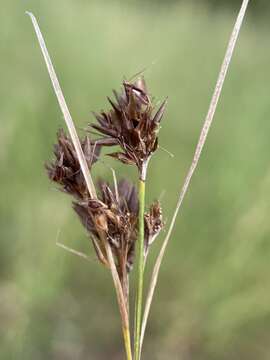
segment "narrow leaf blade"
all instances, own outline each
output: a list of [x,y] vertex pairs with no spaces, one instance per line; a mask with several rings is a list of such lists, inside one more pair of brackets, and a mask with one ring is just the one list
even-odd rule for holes
[[242,5],[240,10],[232,32],[221,68],[207,114],[202,128],[198,142],[192,162],[179,194],[178,200],[176,206],[170,225],[170,226],[158,256],[153,270],[148,293],[146,300],[141,332],[140,345],[140,352],[142,351],[142,347],[145,331],[154,293],[156,286],[160,268],[165,251],[175,224],[176,219],[188,188],[194,172],[198,164],[209,130],[211,126],[226,76],[232,57],[236,43],[245,15],[250,0],[243,0]]
[[89,193],[92,198],[96,197],[96,193],[94,184],[83,152],[81,146],[80,141],[78,136],[70,113],[68,108],[62,91],[56,74],[48,51],[42,34],[36,19],[34,15],[30,11],[25,13],[30,16],[41,50],[44,58],[51,81],[58,101],[60,107],[62,112],[67,126],[73,143],[79,160],[80,164],[87,186]]

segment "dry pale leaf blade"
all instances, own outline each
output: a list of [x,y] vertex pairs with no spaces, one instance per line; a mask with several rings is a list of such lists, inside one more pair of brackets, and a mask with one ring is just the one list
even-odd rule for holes
[[56,74],[49,54],[43,37],[36,19],[34,15],[30,12],[26,12],[30,17],[35,30],[40,47],[45,61],[52,84],[58,101],[71,137],[74,146],[79,160],[80,164],[87,186],[91,198],[96,197],[96,193],[94,184],[92,180],[90,172],[83,152],[81,146],[71,115],[68,108],[62,91]]
[[209,109],[202,128],[199,139],[192,162],[180,192],[176,207],[171,221],[170,226],[162,246],[154,267],[151,279],[149,290],[147,297],[146,302],[142,324],[140,344],[140,350],[142,349],[142,345],[147,322],[154,293],[162,260],[178,214],[191,180],[193,174],[196,168],[203,148],[210,128],[213,120],[216,109],[231,60],[235,46],[243,21],[247,8],[249,0],[244,0],[243,2],[231,35],[224,59],[221,68],[210,104]]
[[132,359],[131,349],[130,336],[130,330],[128,310],[127,305],[119,277],[116,267],[113,255],[109,243],[105,240],[104,244],[112,276],[116,292],[119,307],[122,323],[123,332],[128,359]]
[[115,287],[118,301],[120,310],[124,325],[129,328],[129,322],[128,315],[126,307],[126,303],[123,292],[121,284],[113,256],[110,246],[108,242],[104,242],[107,255],[110,266],[111,271],[113,280]]

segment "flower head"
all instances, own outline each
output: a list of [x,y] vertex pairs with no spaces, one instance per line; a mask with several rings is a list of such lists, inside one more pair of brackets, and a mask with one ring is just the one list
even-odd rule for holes
[[141,174],[146,163],[158,146],[158,133],[161,120],[165,110],[166,100],[161,104],[158,110],[154,113],[154,106],[152,103],[151,98],[147,90],[145,82],[143,78],[139,78],[135,83],[123,82],[123,91],[120,95],[114,90],[115,102],[108,98],[112,108],[109,112],[103,112],[100,114],[94,114],[99,124],[91,124],[91,127],[99,132],[102,136],[96,143],[106,146],[120,145],[121,151],[108,154],[126,164],[135,164],[138,168]]
[[[127,275],[131,270],[134,262],[135,252],[135,247],[138,231],[138,195],[135,186],[126,180],[121,180],[116,184],[116,188],[112,188],[108,183],[100,180],[98,184],[99,192],[97,198],[90,198],[87,189],[85,180],[82,173],[76,152],[71,140],[61,128],[57,134],[57,144],[54,145],[54,150],[55,160],[46,165],[49,178],[60,185],[61,189],[74,197],[73,208],[78,215],[83,225],[87,230],[92,240],[98,258],[104,265],[109,266],[104,241],[108,242],[112,250],[115,260],[120,279],[125,279]],[[145,226],[145,255],[147,255],[150,246],[163,227],[161,208],[159,202],[154,202],[150,207],[149,212],[145,214],[144,218]],[[87,135],[81,142],[82,149],[84,153],[89,169],[97,161],[100,150],[100,144],[92,146]]]
[[145,246],[145,255],[147,255],[150,245],[152,244],[163,228],[164,227],[164,223],[162,219],[162,210],[159,201],[155,201],[150,207],[149,212],[145,213],[144,220],[144,227],[145,237],[144,242]]
[[73,207],[92,239],[98,258],[103,264],[108,265],[107,256],[104,245],[104,241],[109,242],[115,259],[118,272],[121,280],[131,269],[134,261],[135,243],[137,235],[137,229],[138,199],[137,192],[134,186],[126,180],[118,182],[117,189],[113,189],[105,182],[99,181],[99,200],[78,201],[73,203]]
[[[45,165],[50,179],[60,185],[63,191],[72,195],[76,198],[81,199],[86,197],[88,193],[85,181],[81,170],[79,161],[73,144],[70,138],[65,133],[63,129],[60,129],[57,134],[58,143],[54,145],[54,152],[55,158],[52,162]],[[89,137],[85,135],[85,139],[81,140],[81,144],[89,169],[96,162],[100,151],[100,146],[98,145],[94,147],[91,145]]]

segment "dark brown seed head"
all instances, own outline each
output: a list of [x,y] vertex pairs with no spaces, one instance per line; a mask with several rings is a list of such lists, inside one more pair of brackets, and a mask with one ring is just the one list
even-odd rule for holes
[[145,214],[144,218],[145,226],[145,253],[147,253],[150,245],[151,245],[159,234],[162,229],[163,229],[164,225],[162,218],[162,210],[159,202],[157,201],[150,206],[149,212]]
[[101,112],[101,114],[94,114],[99,124],[91,124],[90,127],[96,130],[103,136],[99,139],[97,139],[97,143],[106,146],[120,145],[121,151],[108,154],[126,164],[135,164],[141,173],[143,166],[157,148],[158,144],[158,139],[157,137],[161,120],[165,110],[167,100],[162,103],[158,110],[154,113],[154,107],[152,103],[151,98],[147,90],[145,82],[143,78],[139,78],[135,83],[123,82],[123,90],[120,95],[114,90],[115,102],[108,98],[112,109],[108,112]]
[[[80,201],[73,204],[74,209],[78,215],[83,225],[85,226],[91,237],[95,239],[95,249],[98,246],[99,251],[98,256],[102,252],[102,258],[106,258],[106,254],[103,243],[104,241],[108,241],[112,249],[115,259],[120,278],[127,272],[131,270],[134,260],[134,250],[137,233],[138,196],[135,187],[126,180],[122,180],[117,185],[117,191],[113,189],[104,181],[99,181],[99,200]],[[100,232],[102,232],[102,237]]]
[[[54,153],[55,157],[54,161],[45,165],[50,179],[61,186],[62,190],[72,195],[78,199],[83,199],[88,195],[86,184],[81,170],[79,161],[73,144],[70,138],[65,133],[63,129],[60,129],[57,134],[58,143],[54,145]],[[82,149],[84,153],[89,169],[96,162],[100,151],[100,146],[93,147],[88,136],[86,136],[81,142]]]

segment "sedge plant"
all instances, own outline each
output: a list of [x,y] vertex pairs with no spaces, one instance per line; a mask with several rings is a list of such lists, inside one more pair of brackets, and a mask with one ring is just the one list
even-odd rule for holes
[[[166,98],[158,108],[154,103],[143,77],[139,76],[133,81],[124,81],[120,92],[114,91],[114,100],[108,98],[110,109],[99,113],[93,113],[97,122],[88,125],[84,138],[79,138],[67,105],[41,32],[34,15],[29,13],[43,54],[56,96],[67,126],[68,134],[61,128],[57,134],[57,141],[54,147],[54,159],[46,164],[47,173],[51,181],[58,184],[59,188],[73,198],[72,206],[89,235],[99,262],[111,271],[120,313],[125,351],[127,360],[141,360],[142,348],[147,323],[160,268],[164,254],[173,230],[175,222],[199,159],[212,123],[235,46],[248,5],[249,0],[243,0],[242,5],[233,29],[217,81],[206,118],[204,122],[192,162],[179,194],[175,210],[167,232],[154,266],[148,290],[144,298],[144,269],[150,247],[164,226],[160,202],[154,201],[146,211],[145,202],[146,182],[148,165],[158,146],[158,134],[167,103]],[[119,149],[108,154],[125,165],[134,166],[138,169],[137,187],[125,179],[117,181],[113,170],[114,182],[110,184],[104,180],[93,181],[91,169],[100,158],[102,148],[115,148]],[[136,263],[136,282],[134,311],[130,311],[130,292],[129,275]],[[134,332],[133,347],[132,347],[130,315],[135,313],[133,322]],[[86,255],[60,244],[62,248],[87,259]]]

